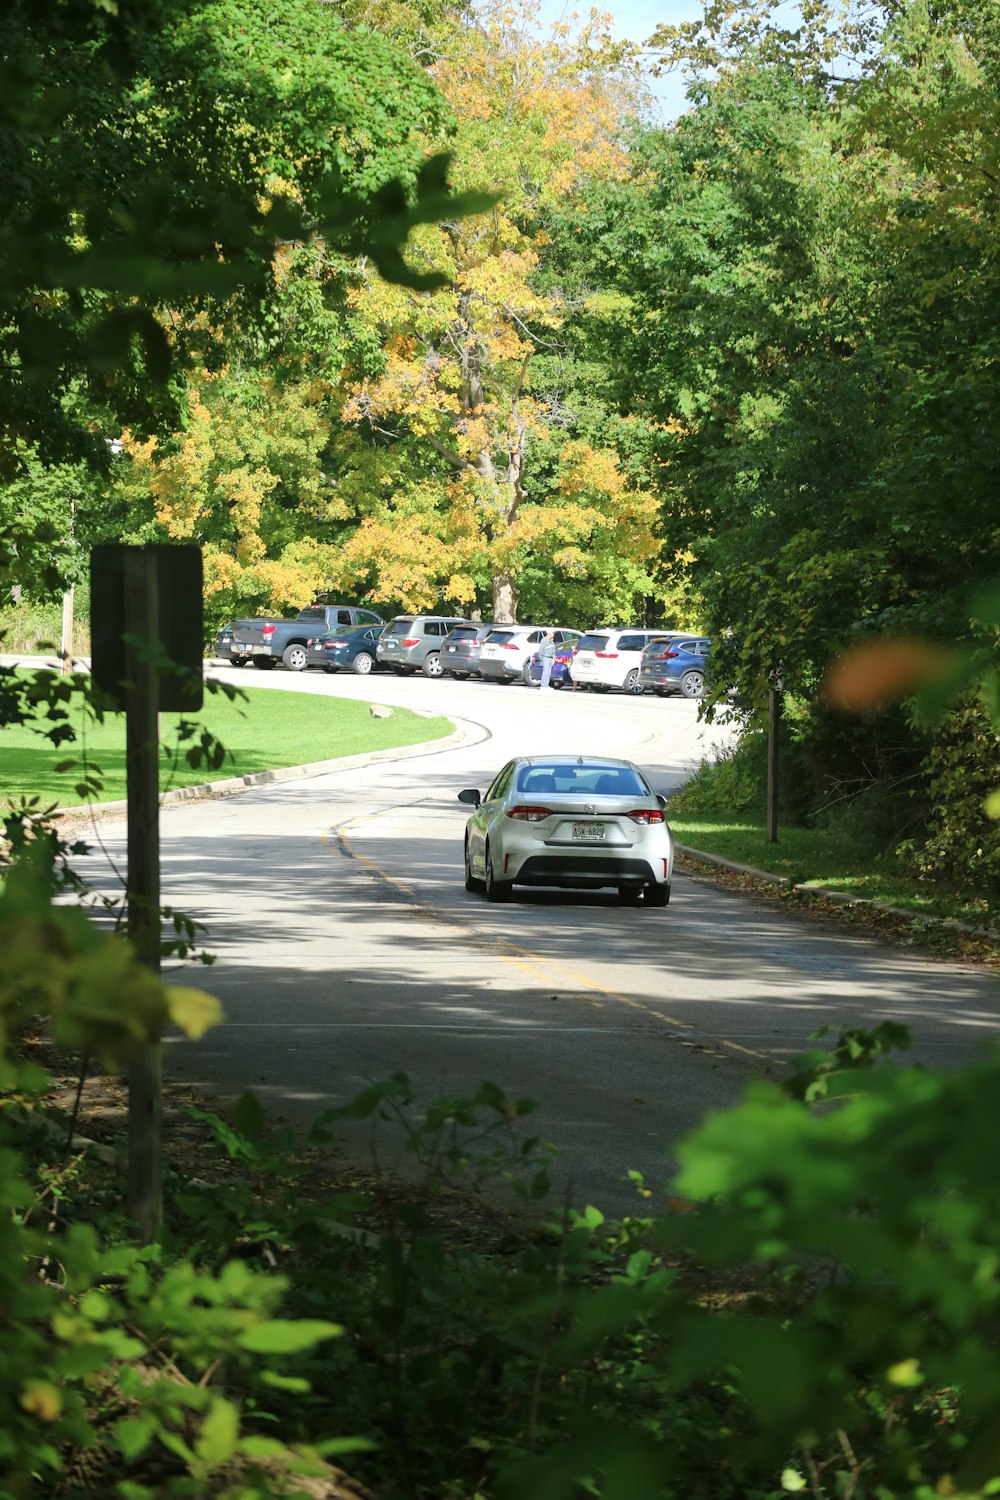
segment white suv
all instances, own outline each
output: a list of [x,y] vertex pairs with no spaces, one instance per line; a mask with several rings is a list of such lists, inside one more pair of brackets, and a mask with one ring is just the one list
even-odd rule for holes
[[600,691],[617,688],[629,693],[640,693],[644,690],[638,679],[643,650],[653,641],[672,638],[677,632],[666,630],[633,628],[593,630],[587,633],[580,639],[576,654],[569,668],[574,684]]
[[549,629],[553,630],[557,650],[573,646],[580,638],[580,632],[562,627],[505,625],[495,627],[483,642],[479,662],[479,671],[482,678],[491,681],[510,682],[518,678],[530,685],[528,666]]

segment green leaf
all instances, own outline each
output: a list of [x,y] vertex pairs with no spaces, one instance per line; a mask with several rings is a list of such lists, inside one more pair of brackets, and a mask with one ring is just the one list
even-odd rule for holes
[[241,1347],[251,1352],[270,1354],[284,1354],[297,1353],[311,1348],[321,1341],[343,1335],[343,1326],[320,1320],[269,1320],[246,1330],[240,1334],[237,1341]]
[[199,1038],[209,1029],[223,1021],[224,1016],[220,1002],[215,997],[195,988],[168,985],[165,992],[170,1019],[190,1037]]
[[126,1461],[132,1463],[146,1451],[154,1435],[157,1425],[156,1419],[148,1415],[136,1417],[127,1417],[118,1422],[114,1430],[115,1439]]
[[239,1415],[235,1404],[221,1396],[214,1396],[195,1444],[195,1450],[199,1458],[210,1468],[216,1468],[227,1461],[235,1451],[239,1430]]

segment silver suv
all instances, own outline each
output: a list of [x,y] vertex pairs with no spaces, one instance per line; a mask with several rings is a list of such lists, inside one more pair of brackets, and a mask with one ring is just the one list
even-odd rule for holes
[[406,615],[396,617],[384,629],[377,642],[376,653],[380,663],[400,675],[414,673],[419,670],[429,677],[442,676],[440,649],[444,639],[456,626],[467,623],[462,617],[448,617],[432,615]]
[[553,630],[557,650],[572,647],[580,637],[580,632],[562,627],[505,625],[494,627],[482,645],[479,663],[480,675],[486,680],[509,682],[519,678],[531,686],[528,668],[530,660],[536,653],[548,630]]

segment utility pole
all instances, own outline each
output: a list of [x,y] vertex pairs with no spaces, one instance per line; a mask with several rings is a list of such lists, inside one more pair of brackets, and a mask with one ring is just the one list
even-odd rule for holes
[[[128,811],[127,854],[127,930],[138,960],[155,973],[160,969],[160,888],[158,806],[159,782],[159,686],[156,659],[159,653],[157,557],[152,549],[132,547],[124,549],[124,581],[126,764]],[[162,1048],[160,1042],[142,1045],[129,1066],[128,1145],[128,1211],[142,1244],[158,1240],[162,1221]]]

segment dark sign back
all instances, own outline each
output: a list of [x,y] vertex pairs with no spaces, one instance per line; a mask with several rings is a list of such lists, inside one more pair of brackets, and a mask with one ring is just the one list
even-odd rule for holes
[[202,707],[204,635],[203,616],[203,576],[201,548],[196,545],[156,543],[134,548],[116,544],[103,544],[93,547],[90,562],[91,675],[95,684],[123,710],[125,705],[126,654],[125,597],[125,554],[142,552],[155,558],[157,642],[152,643],[153,659],[158,663],[159,708],[166,711],[194,712]]

